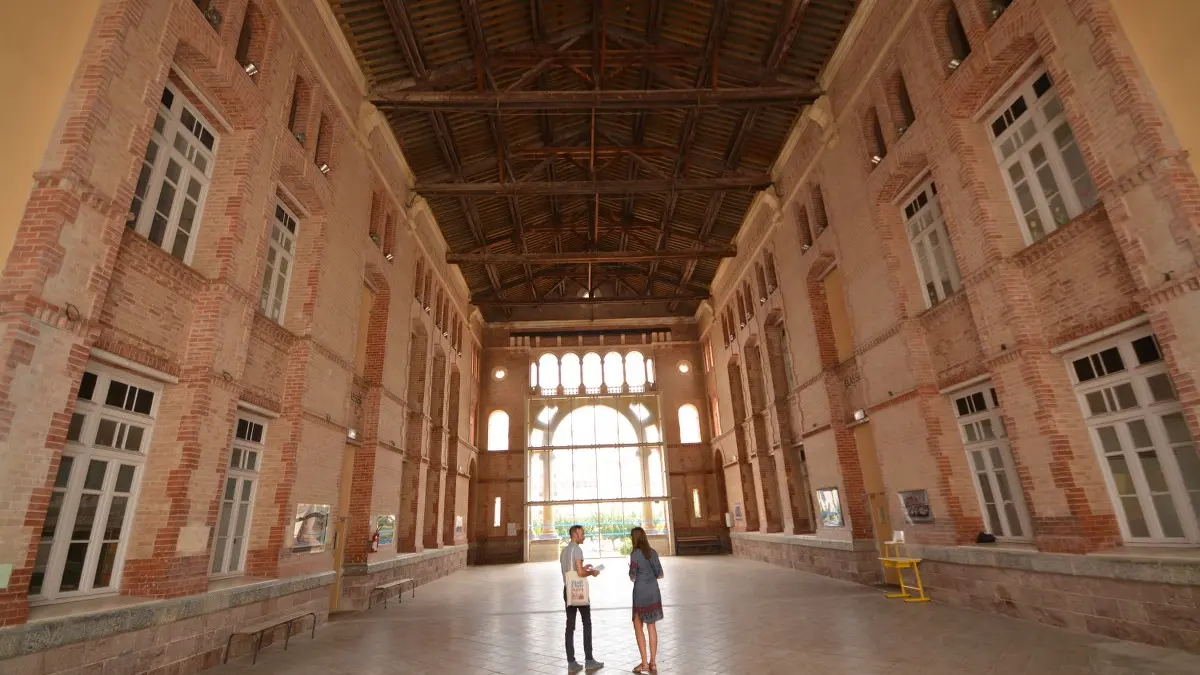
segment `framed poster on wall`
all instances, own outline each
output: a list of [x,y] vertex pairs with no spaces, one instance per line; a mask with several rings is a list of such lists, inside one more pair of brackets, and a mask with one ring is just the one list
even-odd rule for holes
[[817,490],[817,498],[820,522],[823,527],[842,527],[844,523],[841,510],[840,499],[839,493],[837,488],[823,488]]
[[392,546],[394,541],[395,528],[396,524],[396,516],[391,514],[384,515],[375,515],[375,530],[379,537],[378,544],[380,548]]
[[330,505],[312,504],[297,504],[294,526],[292,551],[298,553],[316,553],[325,551],[326,539],[329,521]]
[[906,521],[910,523],[926,523],[934,521],[927,491],[922,489],[898,492],[904,511]]

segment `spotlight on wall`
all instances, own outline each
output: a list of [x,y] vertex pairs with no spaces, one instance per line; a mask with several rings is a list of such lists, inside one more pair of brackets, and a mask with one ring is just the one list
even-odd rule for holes
[[257,65],[251,62],[244,65],[244,71],[250,76],[256,75],[259,71]]
[[808,244],[803,244],[801,247],[802,251],[806,251],[810,249],[812,247]]
[[493,375],[496,380],[503,380],[507,373],[504,368],[498,368],[494,371]]
[[871,156],[870,160],[873,165],[877,165],[881,163],[883,159],[882,155],[876,154]]
[[330,166],[326,163],[321,163],[318,167],[319,171],[324,175],[328,175],[330,171]]
[[900,125],[897,129],[897,131],[898,135],[902,135],[908,131],[909,127],[908,125]]
[[430,313],[431,309],[431,306],[427,305],[426,304],[423,308],[423,309],[426,313]]
[[385,259],[390,262],[394,260],[394,254],[390,253],[385,254]]
[[444,330],[442,334],[444,338],[448,338],[449,336],[449,332]]
[[760,296],[759,300],[760,304],[765,304],[767,300],[767,296]]
[[958,69],[961,65],[961,60],[956,58],[952,58],[948,63],[949,70],[954,70]]
[[861,421],[865,419],[866,415],[865,410],[861,409],[856,409],[853,414],[854,420],[857,421]]
[[691,365],[686,361],[681,361],[678,365],[679,372],[686,374],[690,371]]
[[347,439],[353,441],[358,439],[358,433],[356,429],[352,428],[347,428],[346,436],[347,434]]

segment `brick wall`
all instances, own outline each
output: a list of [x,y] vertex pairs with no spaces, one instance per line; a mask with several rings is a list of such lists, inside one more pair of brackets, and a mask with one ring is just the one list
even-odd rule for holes
[[[239,402],[270,415],[248,536],[246,572],[251,579],[284,579],[332,570],[334,535],[352,564],[381,563],[403,551],[450,545],[452,538],[419,536],[422,521],[436,533],[444,511],[451,526],[470,494],[465,474],[475,449],[462,439],[475,388],[428,389],[433,353],[440,354],[440,375],[470,373],[479,338],[478,322],[468,322],[467,288],[457,270],[443,263],[446,246],[424,202],[411,202],[406,168],[378,115],[358,109],[364,93],[361,75],[333,39],[341,33],[324,3],[254,0],[256,76],[251,77],[232,59],[248,0],[214,0],[224,19],[216,31],[188,1],[106,0],[102,5],[38,176],[0,282],[4,340],[0,427],[0,489],[8,506],[0,523],[0,563],[15,564],[9,588],[0,590],[0,625],[22,624],[30,615],[29,580],[78,382],[92,349],[102,349],[117,368],[131,368],[161,385],[162,391],[126,549],[120,593],[156,599],[206,592],[211,548]],[[209,188],[194,230],[194,249],[186,265],[125,226],[163,87],[170,81],[218,137]],[[293,266],[278,323],[259,312],[259,292],[277,202],[298,216]],[[330,531],[324,553],[291,552],[297,503],[331,505]],[[425,489],[433,419],[459,466],[442,471],[456,489]],[[396,545],[373,553],[368,547],[377,514],[400,517]],[[435,315],[417,296],[413,271],[419,265],[443,302]],[[296,81],[303,87],[294,130],[286,125]],[[364,322],[357,312],[365,285],[373,298]],[[209,662],[195,659],[171,666],[188,673]]]
[[[743,225],[738,257],[723,263],[714,282],[712,312],[698,314],[702,336],[711,340],[716,367],[706,383],[729,423],[717,443],[735,463],[726,469],[729,500],[761,501],[773,488],[749,481],[755,500],[737,494],[736,475],[763,462],[736,452],[737,439],[763,436],[745,413],[747,402],[757,408],[757,345],[776,325],[784,331],[794,379],[783,389],[772,385],[780,368],[769,362],[765,406],[785,410],[794,405],[811,487],[840,489],[843,527],[816,527],[815,540],[869,542],[878,529],[906,529],[909,541],[929,545],[970,545],[985,523],[947,389],[988,378],[999,394],[1019,482],[1035,531],[1028,545],[1045,554],[1099,552],[1123,544],[1114,505],[1058,347],[1144,315],[1160,342],[1193,436],[1199,432],[1194,374],[1200,350],[1195,334],[1200,273],[1189,253],[1200,216],[1197,184],[1108,3],[1065,0],[1016,1],[994,24],[986,15],[986,3],[954,0],[972,46],[958,68],[948,68],[947,15],[951,0],[923,0],[911,3],[870,2],[856,18],[856,34],[822,76],[826,96],[805,112],[776,168],[776,192],[758,196]],[[992,109],[1032,63],[1042,63],[1052,78],[1100,201],[1033,245],[1027,245],[987,131]],[[926,177],[934,181],[949,235],[949,252],[962,276],[961,289],[929,309],[901,212],[912,188]],[[1164,614],[1137,613],[1141,627],[1113,628],[1110,617],[1079,611],[1070,626],[1162,644],[1164,630],[1184,631],[1169,642],[1186,646],[1196,630]],[[717,317],[727,315],[769,252],[778,270],[779,287],[727,344]],[[828,556],[779,538],[735,540],[735,552],[792,565],[797,557]],[[934,520],[905,526],[898,491],[927,489]],[[993,574],[977,566],[964,573],[944,564],[933,571],[947,601],[969,596],[946,579],[967,578],[982,584]],[[877,467],[863,466],[850,425],[855,410],[863,410],[876,447]],[[882,521],[864,508],[875,469],[882,477],[887,509]],[[879,117],[887,154],[877,166],[869,162],[875,135],[867,123],[873,110]],[[903,131],[898,87],[901,74],[916,114]],[[838,343],[836,300],[845,303],[850,350]],[[825,280],[835,266],[844,290],[834,299]],[[787,435],[779,419],[769,418],[766,437]],[[980,605],[993,610],[990,587],[979,586]],[[790,487],[782,492],[786,513],[797,498]],[[754,529],[773,530],[769,505],[766,518]]]

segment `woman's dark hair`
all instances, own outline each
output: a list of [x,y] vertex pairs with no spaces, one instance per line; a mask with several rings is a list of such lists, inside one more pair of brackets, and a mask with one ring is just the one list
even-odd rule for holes
[[641,551],[647,560],[651,559],[653,551],[645,531],[640,527],[634,527],[631,531],[632,544],[634,548]]

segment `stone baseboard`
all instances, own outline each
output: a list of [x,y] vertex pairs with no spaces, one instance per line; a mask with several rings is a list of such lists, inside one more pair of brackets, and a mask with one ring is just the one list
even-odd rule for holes
[[749,559],[863,584],[877,584],[882,578],[874,541],[848,541],[820,539],[811,536],[749,533],[735,533],[731,535],[733,555]]
[[972,547],[924,547],[919,554],[925,559],[921,566],[923,580],[933,600],[1070,629],[1155,645],[1200,652],[1200,587],[1196,583],[1200,562],[1166,558],[1150,559],[1119,556],[1061,555],[1032,552],[980,551]]
[[418,587],[462,569],[466,566],[468,546],[460,545],[404,555],[388,560],[358,565],[345,565],[338,611],[353,611],[367,609],[369,602],[369,595],[376,586],[398,579],[413,579]]
[[[296,611],[313,611],[319,624],[327,620],[332,572],[291,579],[259,581],[193,596],[138,602],[119,607],[30,622],[0,630],[0,674],[43,675],[90,672],[147,673],[158,675],[188,675],[221,663],[230,633],[235,628]],[[252,639],[235,639],[230,655],[233,659],[252,651]],[[264,638],[263,647],[283,639],[282,629]],[[309,631],[307,621],[303,627],[297,626],[296,635]]]

